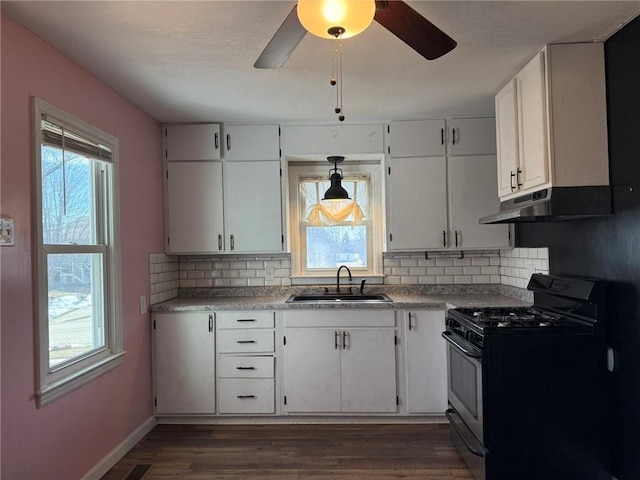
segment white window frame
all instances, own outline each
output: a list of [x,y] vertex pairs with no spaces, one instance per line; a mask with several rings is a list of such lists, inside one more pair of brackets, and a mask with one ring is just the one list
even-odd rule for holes
[[[312,272],[307,270],[305,265],[306,257],[304,241],[305,235],[301,230],[304,224],[300,220],[301,216],[300,207],[301,202],[299,184],[301,179],[317,176],[328,179],[331,165],[316,162],[304,161],[290,161],[288,170],[289,190],[289,229],[292,267],[291,272],[292,285],[318,284],[335,282],[336,269],[316,269]],[[370,263],[366,269],[360,268],[351,268],[352,274],[360,278],[366,278],[369,283],[382,283],[384,277],[383,272],[384,227],[385,223],[384,188],[382,161],[374,160],[340,164],[344,177],[366,175],[370,177],[370,189],[372,218],[369,233],[367,237],[367,247],[371,253],[369,257]]]
[[[121,364],[124,358],[121,296],[119,234],[118,143],[117,138],[38,98],[34,98],[35,176],[36,218],[36,257],[38,328],[37,342],[38,376],[37,407],[41,408]],[[106,192],[99,191],[98,201],[102,202],[103,221],[99,228],[103,229],[104,244],[94,245],[47,245],[43,244],[42,185],[42,166],[41,149],[42,141],[41,122],[43,118],[91,141],[108,147],[111,151],[111,160],[104,169]],[[102,270],[104,313],[104,347],[80,358],[49,367],[49,331],[47,254],[102,253],[104,260]]]

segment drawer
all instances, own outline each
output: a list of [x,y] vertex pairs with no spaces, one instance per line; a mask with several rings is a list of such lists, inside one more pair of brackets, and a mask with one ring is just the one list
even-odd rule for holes
[[275,323],[274,318],[276,313],[272,311],[243,310],[245,311],[234,311],[216,312],[216,322],[218,329],[231,329],[254,328],[274,328]]
[[217,333],[217,349],[219,353],[247,353],[270,352],[274,351],[275,340],[274,336],[275,334],[273,330],[222,330]]
[[223,378],[274,378],[275,364],[275,360],[273,356],[242,356],[222,355],[218,357],[218,377]]
[[218,411],[222,414],[264,414],[275,413],[275,404],[274,383],[274,379],[247,379],[225,378],[218,381]]

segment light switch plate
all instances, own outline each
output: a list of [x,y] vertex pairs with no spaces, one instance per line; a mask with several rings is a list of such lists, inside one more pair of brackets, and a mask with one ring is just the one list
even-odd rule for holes
[[14,237],[15,223],[14,219],[6,218],[0,218],[0,246],[14,246]]
[[145,315],[147,312],[147,306],[146,295],[143,295],[139,297],[139,301],[140,315]]

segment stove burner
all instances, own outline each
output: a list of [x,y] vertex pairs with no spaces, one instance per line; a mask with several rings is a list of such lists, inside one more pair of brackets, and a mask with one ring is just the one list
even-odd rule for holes
[[500,308],[472,309],[456,309],[456,311],[473,324],[478,326],[480,329],[497,327],[498,328],[548,328],[568,326],[572,326],[577,324],[575,320],[562,314],[542,310],[534,306],[532,307]]

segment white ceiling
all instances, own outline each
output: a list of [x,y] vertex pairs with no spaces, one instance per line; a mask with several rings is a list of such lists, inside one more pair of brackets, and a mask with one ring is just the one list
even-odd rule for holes
[[[1,1],[3,11],[74,60],[161,122],[334,122],[335,89],[328,84],[331,72],[331,42],[307,34],[283,68],[274,70],[255,70],[252,65],[293,6],[294,1]],[[435,61],[425,60],[376,22],[359,36],[344,41],[344,110],[347,122],[353,123],[446,116],[492,114],[494,93],[542,44],[604,40],[640,13],[640,1],[475,1],[407,1],[412,7],[459,42],[455,50]]]

